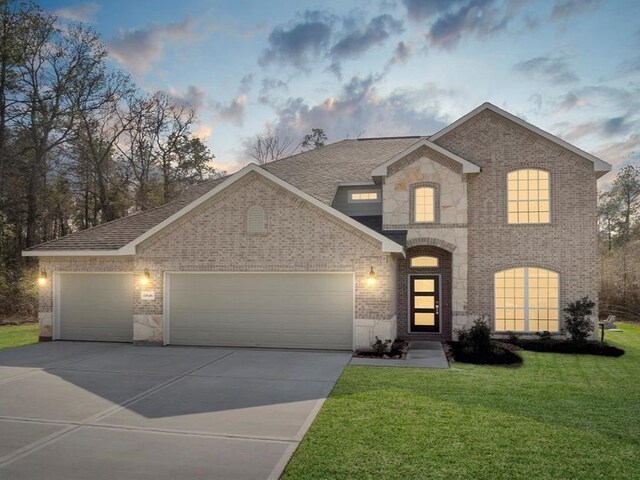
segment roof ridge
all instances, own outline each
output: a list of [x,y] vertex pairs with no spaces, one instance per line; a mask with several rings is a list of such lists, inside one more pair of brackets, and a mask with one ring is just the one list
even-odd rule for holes
[[[264,168],[265,167],[274,164],[283,160],[289,159],[308,153],[315,151],[320,150],[327,147],[333,146],[346,141],[353,140],[351,139],[343,139],[332,143],[323,145],[310,150],[303,151],[284,157],[262,164],[256,164],[259,166]],[[254,161],[249,163],[255,163]]]

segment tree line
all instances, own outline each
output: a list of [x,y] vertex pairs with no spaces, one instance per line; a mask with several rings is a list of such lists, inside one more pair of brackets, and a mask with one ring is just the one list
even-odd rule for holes
[[171,200],[192,184],[220,174],[210,165],[214,155],[195,133],[197,117],[192,107],[163,92],[147,92],[138,87],[129,75],[109,61],[108,52],[100,37],[92,28],[80,23],[61,23],[56,16],[32,3],[13,0],[0,0],[0,314],[33,314],[34,305],[28,261],[21,257],[21,251],[33,245],[119,218],[132,212],[148,209]]
[[625,319],[640,320],[640,167],[628,165],[620,170],[612,184],[611,189],[599,194],[598,217],[600,244],[600,311],[605,314],[612,314]]

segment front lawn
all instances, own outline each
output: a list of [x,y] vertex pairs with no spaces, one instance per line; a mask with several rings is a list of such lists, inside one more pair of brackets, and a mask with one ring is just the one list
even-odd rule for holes
[[6,325],[0,326],[0,350],[8,348],[18,347],[38,342],[38,334],[39,328],[38,323],[25,323],[27,324],[13,325]]
[[523,352],[524,364],[519,368],[491,367],[455,363],[449,370],[429,370],[355,366],[347,368],[285,471],[284,479],[336,479],[340,478],[431,479],[627,479],[640,477],[640,325],[621,325],[622,333],[608,333],[605,340],[626,350],[626,354],[618,358],[584,355]]

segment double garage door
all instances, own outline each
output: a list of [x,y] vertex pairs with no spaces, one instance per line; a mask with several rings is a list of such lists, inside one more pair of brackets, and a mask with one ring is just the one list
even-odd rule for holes
[[[165,305],[168,329],[165,340],[170,344],[181,345],[248,346],[263,347],[335,349],[352,349],[354,304],[353,275],[349,273],[167,273],[165,289],[166,300]],[[74,274],[59,274],[59,306],[60,338],[76,340],[132,341],[134,287],[132,274]]]

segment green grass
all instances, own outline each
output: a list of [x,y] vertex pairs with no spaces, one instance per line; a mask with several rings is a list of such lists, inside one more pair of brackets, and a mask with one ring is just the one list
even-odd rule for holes
[[0,350],[27,345],[38,342],[38,323],[26,323],[28,324],[14,325],[8,325],[0,326]]
[[640,325],[622,325],[623,333],[608,333],[607,341],[627,350],[621,358],[529,352],[521,352],[525,362],[521,368],[494,367],[454,364],[449,370],[401,369],[374,367],[348,367],[341,378],[285,471],[284,479],[528,479],[623,479],[640,478]]

